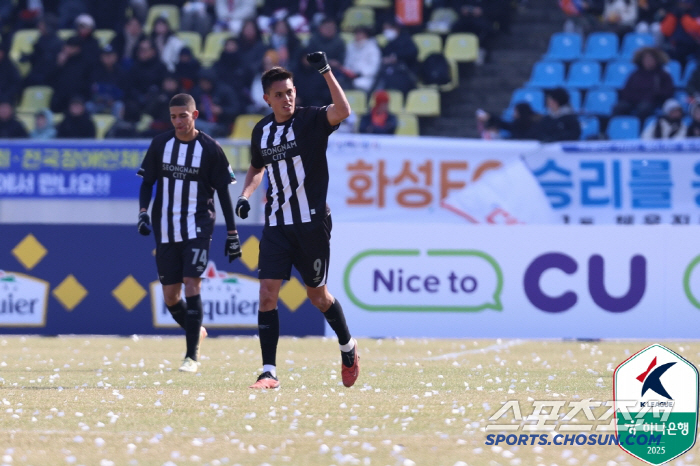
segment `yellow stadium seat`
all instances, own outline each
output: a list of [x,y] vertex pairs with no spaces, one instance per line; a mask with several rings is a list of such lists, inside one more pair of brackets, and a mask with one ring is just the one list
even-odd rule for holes
[[476,35],[469,33],[455,33],[449,35],[446,40],[444,52],[445,56],[458,62],[472,62],[477,60],[479,51],[479,42]]
[[115,36],[115,31],[110,29],[98,29],[94,31],[94,35],[99,42],[100,46],[103,47],[111,43],[111,42]]
[[170,26],[173,31],[178,31],[180,27],[180,13],[178,7],[171,5],[154,5],[149,8],[146,21],[145,28],[146,33],[150,33],[154,22],[157,18],[162,17],[166,18]]
[[345,13],[341,25],[341,29],[344,31],[350,32],[359,26],[365,26],[370,28],[374,28],[375,18],[375,14],[373,8],[363,7],[349,7]]
[[75,29],[61,29],[56,32],[58,36],[61,40],[65,41],[69,38],[77,34]]
[[230,32],[211,32],[206,37],[202,54],[203,65],[208,66],[219,59],[225,40],[232,36]]
[[181,39],[185,44],[188,47],[192,50],[193,54],[197,59],[201,59],[202,53],[202,39],[200,34],[196,32],[190,31],[181,31],[177,33],[177,37]]
[[402,114],[397,115],[398,123],[395,135],[412,136],[417,136],[420,134],[419,129],[419,124],[418,119],[415,115],[402,113]]
[[430,88],[420,88],[409,91],[406,101],[405,112],[418,116],[427,116],[425,117],[439,116],[441,112],[440,94],[439,94],[438,90]]
[[413,41],[418,49],[418,60],[422,62],[427,56],[433,53],[442,53],[442,39],[438,34],[424,33],[417,33],[412,36]]
[[255,125],[265,116],[260,114],[244,114],[238,116],[235,121],[233,130],[230,137],[233,139],[239,139],[249,141]]
[[[403,112],[404,97],[402,92],[397,90],[387,90],[386,91],[389,95],[389,110],[391,113],[398,114]],[[369,109],[373,108],[375,104],[375,98],[377,90],[370,96]]]
[[353,112],[357,115],[364,115],[367,111],[367,96],[364,90],[346,90],[345,93],[348,101]]
[[355,0],[354,5],[360,7],[383,8],[389,8],[393,5],[391,0]]
[[91,116],[96,128],[96,139],[104,139],[105,135],[110,128],[114,125],[116,119],[113,115],[105,114],[96,114]]
[[54,90],[48,86],[29,86],[24,89],[20,103],[16,110],[17,112],[30,113],[36,112],[38,110],[48,108]]
[[427,24],[426,29],[428,32],[442,34],[448,34],[450,31],[452,26],[459,18],[459,16],[455,10],[451,8],[435,8],[431,15],[430,20]]
[[21,29],[14,34],[11,45],[9,55],[19,69],[20,73],[24,76],[30,71],[30,65],[28,62],[20,63],[20,60],[24,54],[28,55],[32,53],[34,44],[39,36],[39,31],[36,29]]
[[33,113],[16,113],[16,117],[24,126],[27,132],[31,133],[35,128],[35,118]]
[[354,34],[351,32],[341,32],[340,35],[341,37],[344,41],[347,44],[351,43],[354,39]]
[[382,48],[382,49],[387,46],[388,40],[384,34],[377,34],[374,38],[380,48]]

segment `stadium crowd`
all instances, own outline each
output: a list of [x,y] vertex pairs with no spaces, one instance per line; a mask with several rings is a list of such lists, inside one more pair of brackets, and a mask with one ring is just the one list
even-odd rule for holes
[[[510,108],[502,117],[481,111],[476,119],[485,138],[504,137],[550,141],[608,138],[678,139],[700,136],[700,68],[696,65],[700,57],[700,1],[694,0],[559,0],[559,5],[568,17],[560,38],[571,46],[571,39],[581,38],[578,47],[584,46],[580,53],[556,55],[555,36],[550,43],[550,51],[538,65],[543,69],[558,70],[556,65],[563,64],[559,83],[554,78],[550,84],[533,82],[536,74],[525,86],[542,87],[545,102],[542,115],[526,100],[513,101]],[[581,99],[581,93],[599,95],[608,102],[608,106],[595,106],[595,99]],[[598,129],[588,132],[581,126],[592,119]],[[618,66],[626,71],[618,81],[614,72]],[[574,95],[578,103],[573,105]]]
[[[398,90],[404,95],[420,83],[444,84],[453,79],[444,56],[418,60],[419,51],[411,35],[425,30],[430,18],[440,32],[471,32],[479,38],[481,62],[489,58],[494,36],[510,30],[512,3],[507,0],[436,0],[423,12],[424,23],[406,28],[398,22],[392,1],[387,8],[376,8],[374,23],[340,30],[346,13],[353,5],[352,0],[190,0],[113,0],[106,2],[91,0],[0,0],[0,138],[91,138],[96,137],[95,116],[109,115],[114,118],[104,136],[118,138],[150,137],[170,127],[167,101],[179,91],[193,94],[200,112],[198,127],[215,137],[229,137],[237,116],[245,114],[265,114],[270,110],[261,97],[260,74],[274,65],[286,66],[295,73],[299,105],[326,105],[331,99],[320,75],[306,62],[307,51],[324,50],[344,88],[360,90],[372,97],[366,114],[353,117],[341,130],[393,134],[397,125],[397,116],[389,111],[391,96],[387,93],[374,93],[385,89]],[[47,108],[32,109],[32,121],[22,107],[23,90],[48,85],[52,91]],[[11,56],[13,41],[28,40],[21,34],[31,29],[39,32],[19,56]],[[206,49],[209,36],[214,34],[220,43],[213,57],[199,51],[202,43]],[[430,15],[432,10],[454,12],[444,17]]]

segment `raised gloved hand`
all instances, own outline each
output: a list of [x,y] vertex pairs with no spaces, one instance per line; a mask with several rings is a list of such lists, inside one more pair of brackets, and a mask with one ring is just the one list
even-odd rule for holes
[[316,68],[321,74],[325,74],[327,72],[331,69],[325,52],[318,51],[307,54],[307,59],[310,65]]
[[151,233],[150,222],[150,218],[147,212],[139,212],[137,228],[138,232],[142,235],[147,236]]

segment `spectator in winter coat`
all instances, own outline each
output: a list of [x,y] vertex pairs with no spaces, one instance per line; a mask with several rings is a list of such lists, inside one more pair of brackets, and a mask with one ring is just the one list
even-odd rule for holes
[[602,18],[603,24],[603,29],[608,30],[617,34],[621,37],[626,33],[632,31],[636,25],[637,21],[638,9],[637,0],[605,0],[604,9]]
[[94,35],[95,25],[94,19],[89,14],[80,14],[75,20],[76,37],[79,39],[83,57],[89,62],[91,66],[95,66],[99,61],[101,47],[98,40]]
[[201,64],[189,47],[185,46],[180,50],[178,63],[175,68],[175,75],[179,81],[180,85],[185,92],[189,92],[194,86],[199,76],[201,69]]
[[381,52],[374,38],[370,37],[370,30],[364,27],[357,27],[354,32],[354,40],[347,47],[347,53],[344,66],[341,70],[344,75],[351,79],[354,87],[368,92],[372,89],[381,64]]
[[37,111],[35,115],[35,128],[30,134],[30,139],[41,140],[48,140],[56,138],[57,131],[53,122],[53,115],[51,111],[47,109]]
[[218,61],[214,63],[213,68],[216,73],[218,80],[223,82],[233,89],[237,91],[240,97],[248,96],[250,86],[253,76],[248,67],[243,66],[242,57],[239,51],[238,41],[234,38],[229,38],[224,42],[224,46]]
[[385,90],[376,91],[375,98],[375,105],[368,114],[364,115],[360,121],[359,128],[359,133],[391,135],[395,134],[398,123],[396,115],[390,113],[388,108],[390,99],[388,94]]
[[92,80],[92,98],[90,103],[90,107],[93,113],[108,113],[116,115],[118,114],[123,103],[124,95],[123,88],[125,81],[125,73],[122,68],[117,55],[109,44],[102,51],[100,58],[100,62],[93,71]]
[[322,51],[326,53],[330,66],[333,68],[339,69],[345,61],[346,53],[346,44],[338,32],[338,27],[336,21],[331,18],[326,18],[320,24],[317,32],[311,36],[307,49],[314,51]]
[[384,22],[383,34],[388,41],[382,51],[382,66],[402,64],[415,73],[418,71],[418,49],[408,31],[392,20]]
[[18,100],[21,87],[21,77],[17,68],[13,62],[9,57],[6,45],[4,43],[0,45],[0,99],[15,103]]
[[226,0],[216,0],[215,10],[216,12],[216,22],[215,26],[216,30],[222,31],[229,30],[235,37],[241,33],[245,20],[250,18],[255,17],[257,7],[256,0],[238,0],[234,1]]
[[700,49],[700,7],[695,0],[678,0],[677,7],[668,12],[661,23],[661,30],[671,46],[669,53],[672,58],[679,61],[684,65],[692,57],[697,56]]
[[137,45],[137,58],[133,65],[127,73],[125,90],[127,94],[127,99],[142,104],[145,96],[151,87],[159,87],[168,70],[158,56],[154,45],[150,40],[144,39]]
[[57,19],[50,15],[48,15],[39,21],[38,28],[40,35],[35,43],[31,54],[23,57],[21,61],[28,61],[31,66],[29,73],[26,77],[24,83],[25,86],[36,85],[48,85],[48,75],[55,65],[57,57],[63,46],[63,42],[58,36],[56,31],[57,23]]
[[60,138],[70,139],[95,138],[96,132],[95,126],[90,116],[86,111],[83,99],[79,97],[71,99],[68,111],[65,116],[57,128],[57,137]]
[[70,37],[64,44],[60,53],[58,54],[54,68],[49,76],[49,81],[54,91],[51,99],[50,108],[53,113],[62,113],[66,111],[68,107],[70,99],[77,95],[86,100],[90,97],[91,91],[90,87],[91,81],[91,63],[82,55],[81,43],[80,39],[76,37]]
[[289,68],[291,63],[296,63],[301,49],[301,44],[286,19],[274,21],[271,26],[272,32],[269,38],[269,44],[271,48],[277,51],[281,67]]
[[663,115],[659,116],[654,124],[648,125],[643,131],[641,135],[641,139],[682,139],[686,137],[687,128],[683,121],[683,112],[680,103],[675,99],[668,99],[663,106]]
[[569,95],[565,88],[556,88],[547,92],[546,97],[546,106],[549,114],[542,118],[534,129],[534,135],[537,140],[544,142],[571,141],[580,139],[581,130],[579,121],[569,104]]
[[250,19],[245,21],[242,27],[238,43],[239,47],[239,52],[243,63],[247,69],[246,72],[252,75],[256,74],[260,68],[262,64],[263,57],[267,48],[263,42],[260,31],[255,20]]
[[654,47],[645,47],[637,51],[634,56],[634,63],[639,67],[629,77],[620,94],[620,99],[613,112],[616,115],[634,115],[643,120],[654,113],[665,101],[673,96],[674,86],[671,76],[662,68],[668,59],[665,53]]
[[23,124],[15,118],[14,110],[12,104],[7,100],[0,100],[0,139],[28,138],[28,134]]
[[687,129],[686,137],[700,137],[700,103],[696,100],[691,104],[689,112],[692,120]]
[[199,116],[196,122],[198,128],[213,137],[224,137],[230,134],[232,125],[236,117],[243,112],[243,107],[236,93],[224,83],[218,82],[215,72],[208,70],[203,70],[200,76],[198,86],[191,91],[197,105]]
[[174,72],[176,64],[178,63],[180,50],[185,46],[184,42],[176,36],[167,19],[163,17],[159,17],[154,21],[152,31],[150,37],[152,41],[155,45],[161,60],[166,66],[169,72]]
[[135,17],[128,19],[122,30],[118,31],[110,45],[114,48],[124,66],[128,69],[136,58],[137,52],[137,47],[140,41],[146,38],[141,22]]

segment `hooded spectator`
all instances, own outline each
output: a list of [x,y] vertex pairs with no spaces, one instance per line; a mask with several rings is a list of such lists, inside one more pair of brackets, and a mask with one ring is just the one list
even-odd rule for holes
[[647,126],[643,131],[641,135],[641,139],[682,139],[686,137],[687,128],[683,121],[683,113],[681,105],[676,99],[668,99],[663,106],[663,114],[657,118],[655,123]]
[[50,108],[52,112],[58,113],[62,113],[66,111],[71,97],[77,95],[86,100],[90,97],[91,71],[92,65],[85,58],[82,52],[82,48],[80,39],[74,36],[69,38],[64,44],[60,53],[58,54],[55,67],[51,73],[49,79],[54,92],[51,99]]
[[90,116],[86,111],[83,98],[75,97],[70,100],[69,108],[57,129],[57,137],[65,139],[76,139],[95,138],[96,132],[95,126]]
[[389,112],[389,104],[390,98],[388,93],[383,90],[375,92],[375,104],[369,113],[363,116],[360,121],[358,133],[392,135],[395,133],[398,123],[397,116]]
[[687,129],[686,137],[700,137],[700,102],[696,100],[690,105],[689,113],[692,119],[690,124]]
[[0,46],[0,99],[15,103],[19,95],[21,87],[21,77],[19,72],[13,61],[9,58],[6,44],[2,43]]
[[645,47],[638,50],[634,56],[634,62],[638,67],[629,77],[620,94],[620,99],[613,112],[616,115],[634,115],[643,120],[654,113],[665,101],[673,96],[674,90],[673,81],[669,73],[665,71],[663,67],[668,61],[668,56],[662,51],[653,47]]
[[370,32],[368,28],[362,27],[357,27],[354,33],[354,40],[347,47],[347,53],[344,66],[341,71],[351,80],[354,87],[368,92],[372,89],[381,64],[381,52],[374,38],[370,37]]
[[48,77],[50,72],[54,67],[57,57],[61,50],[64,42],[59,38],[56,31],[57,25],[57,19],[51,15],[46,15],[38,22],[38,28],[40,35],[33,47],[32,54],[22,57],[21,61],[28,61],[31,67],[29,73],[26,77],[24,83],[25,86],[36,85],[49,85]]
[[216,73],[211,70],[203,70],[199,79],[198,86],[193,89],[192,94],[197,105],[199,116],[196,122],[198,128],[214,137],[228,136],[231,131],[231,127],[236,117],[243,112],[243,107],[236,93],[224,83],[217,81]]
[[307,46],[308,50],[325,52],[332,68],[340,68],[345,61],[347,47],[345,42],[339,34],[337,24],[335,20],[331,18],[326,18],[320,24],[317,32],[312,35]]
[[9,100],[0,100],[0,139],[28,138],[28,134],[26,129],[20,121],[16,119],[13,107]]
[[178,63],[176,65],[174,74],[178,79],[183,90],[189,92],[194,86],[197,80],[201,70],[201,64],[189,47],[185,46],[180,50]]
[[127,73],[125,89],[127,93],[127,98],[141,104],[146,95],[152,87],[159,87],[168,70],[158,56],[154,45],[150,40],[144,39],[137,45],[137,59]]
[[185,46],[184,42],[176,36],[167,19],[163,17],[159,17],[154,21],[152,31],[150,35],[151,40],[155,45],[161,60],[166,66],[169,72],[174,72],[177,63],[179,59],[180,50]]
[[533,130],[533,134],[535,138],[543,142],[570,141],[579,140],[581,133],[581,129],[580,124],[569,103],[569,95],[565,88],[556,88],[546,92],[546,106],[549,113],[542,118]]
[[248,68],[248,72],[253,76],[260,69],[263,57],[267,49],[262,40],[260,31],[255,20],[249,19],[244,22],[239,39],[239,50],[243,64]]
[[110,45],[114,48],[120,59],[127,69],[128,69],[136,58],[138,44],[147,37],[143,31],[143,27],[138,18],[132,17],[127,20],[122,30],[118,31]]
[[30,135],[30,139],[43,140],[55,139],[57,132],[53,122],[53,115],[51,111],[47,109],[42,109],[35,113],[34,117],[35,125],[34,130],[31,131]]
[[301,50],[301,46],[300,42],[286,20],[282,19],[272,23],[272,32],[269,38],[269,45],[278,53],[280,65],[288,69],[292,63],[296,63],[298,55]]
[[118,57],[112,46],[108,45],[104,47],[100,56],[100,62],[94,70],[92,80],[92,88],[91,113],[108,113],[116,115],[119,111],[119,107],[123,106],[124,93],[122,89],[125,82],[125,74],[118,60]]

